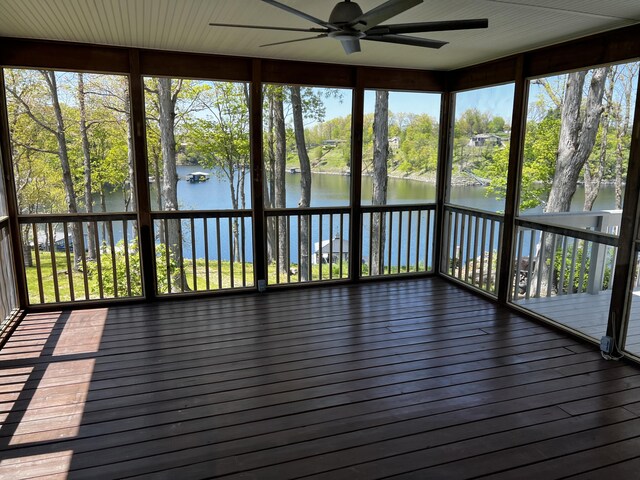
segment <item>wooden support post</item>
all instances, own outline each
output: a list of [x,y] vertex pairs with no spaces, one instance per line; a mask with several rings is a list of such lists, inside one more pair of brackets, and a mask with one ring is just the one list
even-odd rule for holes
[[[445,244],[448,240],[445,210],[445,205],[449,199],[451,171],[452,152],[455,118],[455,94],[450,92],[442,93],[440,113],[440,126],[438,156],[436,194],[436,217],[433,254],[433,264],[434,270],[437,274],[446,273],[448,268],[446,254],[448,248]],[[428,257],[424,262],[428,264]]]
[[264,202],[264,174],[262,126],[263,120],[262,79],[262,61],[254,58],[252,65],[252,79],[250,89],[250,143],[251,165],[251,188],[253,224],[252,232],[253,239],[254,284],[261,290],[261,280],[266,285],[267,239],[267,233],[265,227]]
[[528,95],[529,83],[525,76],[524,67],[524,54],[517,57],[515,68],[515,89],[512,119],[512,123],[507,184],[505,199],[504,225],[502,239],[498,239],[500,247],[498,254],[499,267],[497,271],[497,293],[499,303],[506,304],[509,299],[509,290],[513,275],[512,261],[516,230],[515,220],[517,215],[520,195],[520,181],[522,169],[521,159],[524,148],[525,130],[528,101]]
[[[606,335],[616,338],[616,353],[620,352],[624,346],[629,323],[629,312],[631,305],[631,293],[636,260],[636,244],[640,222],[640,95],[636,95],[636,101],[631,139],[622,216],[619,235],[618,250],[616,260],[608,322]],[[640,78],[635,91],[640,93]]]
[[352,106],[351,158],[350,171],[351,186],[349,249],[349,277],[352,282],[359,282],[361,274],[362,256],[361,250],[362,228],[361,198],[362,194],[362,158],[364,111],[364,89],[361,69],[356,68],[356,86],[353,91]]
[[24,257],[19,220],[19,209],[12,162],[5,84],[4,79],[4,71],[0,68],[0,149],[1,163],[7,203],[7,208],[9,219],[12,255],[14,260],[13,265],[19,308],[25,310],[28,306],[28,298]]
[[139,50],[131,49],[129,54],[130,62],[130,82],[129,86],[130,100],[131,123],[134,153],[135,178],[131,180],[136,190],[137,219],[138,225],[138,237],[141,265],[143,288],[145,299],[150,301],[156,299],[157,291],[155,268],[155,244],[153,232],[153,222],[151,215],[146,137],[145,107],[143,78],[140,72]]

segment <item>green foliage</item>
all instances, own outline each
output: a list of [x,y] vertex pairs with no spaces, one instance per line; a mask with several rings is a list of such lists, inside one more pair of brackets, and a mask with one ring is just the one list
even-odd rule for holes
[[[59,147],[57,139],[58,127],[54,113],[52,95],[46,85],[43,73],[39,71],[16,69],[6,69],[7,100],[12,143],[12,156],[20,209],[26,213],[67,213]],[[128,151],[127,138],[129,123],[124,111],[126,95],[126,78],[109,75],[84,74],[87,134],[89,142],[92,191],[103,191],[107,186],[123,188],[128,178]],[[77,95],[78,75],[70,72],[56,72],[57,89],[64,125],[64,135],[75,196],[80,209],[88,207],[83,203],[86,186],[80,130],[80,112]]]
[[[529,122],[525,139],[520,198],[520,208],[522,212],[540,205],[547,196],[553,180],[559,137],[559,120],[553,116],[544,118],[540,123]],[[509,160],[509,148],[484,148],[482,160],[476,162],[477,167],[474,171],[481,177],[490,179],[490,184],[487,189],[488,194],[503,198],[506,193],[506,189]]]
[[[582,264],[585,253],[584,242],[575,240],[579,243],[577,250],[574,244],[567,247],[566,256],[563,256],[561,248],[556,250],[554,256],[554,288],[559,292],[566,293],[578,293],[579,291],[586,292],[589,281],[589,273],[591,261],[591,256],[587,254],[587,258],[585,259],[584,270]],[[610,267],[611,257],[604,260],[605,267],[603,277],[602,290],[607,290],[610,286],[612,271]],[[560,284],[560,278],[563,265],[565,270],[562,284]],[[575,261],[573,258],[573,252],[575,248]]]
[[100,276],[98,269],[98,265],[96,261],[91,261],[87,262],[87,272],[90,288],[93,295],[97,296],[100,291],[100,283],[101,281],[104,295],[109,298],[118,297],[125,297],[129,296],[127,286],[127,273],[128,271],[131,288],[131,296],[142,296],[142,283],[140,258],[137,239],[134,239],[128,246],[128,258],[129,264],[127,270],[127,265],[125,253],[125,246],[123,241],[118,242],[115,247],[115,282],[113,272],[112,255],[105,245],[101,246],[100,262],[102,271]]
[[438,146],[438,124],[433,118],[426,114],[416,115],[411,117],[408,124],[400,134],[400,152],[403,158],[399,168],[403,171],[408,173],[415,172],[430,172],[435,171],[437,166]]

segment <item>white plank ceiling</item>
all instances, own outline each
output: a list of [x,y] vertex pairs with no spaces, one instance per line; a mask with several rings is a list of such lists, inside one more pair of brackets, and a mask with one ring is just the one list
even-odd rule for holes
[[[386,23],[400,23],[478,18],[489,18],[489,29],[424,34],[418,36],[451,42],[439,50],[362,41],[363,52],[346,56],[337,40],[326,38],[287,45],[259,48],[261,44],[301,38],[309,35],[304,33],[210,27],[208,22],[249,24],[306,28],[317,26],[258,0],[0,0],[0,36],[44,39],[183,51],[324,62],[444,70],[467,66],[511,54],[633,24],[640,23],[640,0],[428,0]],[[322,19],[327,19],[335,0],[280,0],[288,5]],[[365,12],[384,0],[358,0]]]

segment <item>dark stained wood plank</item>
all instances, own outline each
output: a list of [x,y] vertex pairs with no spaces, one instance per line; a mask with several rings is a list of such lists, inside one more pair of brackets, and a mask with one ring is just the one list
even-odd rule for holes
[[[296,478],[307,475],[335,478],[370,478],[438,472],[434,478],[463,478],[470,465],[480,474],[527,474],[529,463],[546,475],[558,452],[572,456],[595,448],[612,464],[632,459],[633,442],[640,402],[640,370],[634,366],[603,360],[596,349],[435,277],[383,283],[370,283],[186,301],[28,315],[0,354],[0,475],[33,477],[114,478],[139,475],[166,478],[200,478],[229,475],[244,478]],[[607,433],[606,441],[591,441],[585,432],[595,429]],[[526,447],[533,443],[549,454],[527,458]],[[621,441],[629,447],[613,459],[606,452]],[[575,447],[558,448],[561,438],[573,435]],[[585,463],[581,471],[601,469],[604,461]],[[515,453],[502,463],[497,460],[506,449]],[[578,472],[564,466],[563,475]]]
[[605,477],[612,478],[630,479],[637,475],[640,470],[640,457],[636,456],[634,458],[617,463],[607,465],[603,467],[586,472],[582,472],[576,475],[572,475],[569,477],[564,477],[570,480],[577,480],[578,478],[582,480],[599,480]]
[[[636,428],[640,423],[640,419],[635,418],[623,409],[617,409],[612,411],[599,412],[581,417],[567,418],[497,434],[488,434],[469,441],[447,444],[440,448],[435,448],[428,451],[416,449],[413,453],[391,457],[385,464],[384,470],[372,470],[372,464],[353,467],[350,472],[358,472],[350,478],[379,478],[383,476],[397,475],[409,479],[422,479],[426,478],[453,479],[478,478],[486,475],[495,478],[495,474],[501,470],[534,461],[548,453],[535,449],[547,438],[559,438],[552,444],[567,451],[577,447],[569,440],[582,438],[581,433],[588,430],[596,424],[613,431]],[[411,467],[432,463],[434,467],[411,471]],[[533,475],[517,478],[545,478]],[[345,478],[342,474],[324,478]]]
[[129,52],[128,48],[66,42],[1,37],[0,42],[0,64],[7,67],[45,68],[63,70],[74,70],[124,74],[129,72]]
[[240,81],[251,81],[251,69],[252,59],[245,57],[238,57],[179,52],[139,49],[141,73],[146,76],[169,76],[173,78],[186,78]]

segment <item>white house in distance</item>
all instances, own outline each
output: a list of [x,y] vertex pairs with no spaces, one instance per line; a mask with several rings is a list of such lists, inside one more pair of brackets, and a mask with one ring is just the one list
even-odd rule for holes
[[[349,245],[348,240],[342,239],[337,234],[332,240],[326,239],[322,241],[322,247],[320,247],[320,242],[314,242],[314,254],[312,258],[312,264],[319,264],[320,262],[324,264],[335,263],[339,263],[341,251],[342,253],[342,261],[348,261]],[[330,254],[332,258],[330,262]]]
[[496,146],[500,147],[503,146],[503,141],[501,137],[497,135],[493,134],[476,134],[470,138],[468,146],[474,147],[491,146]]

